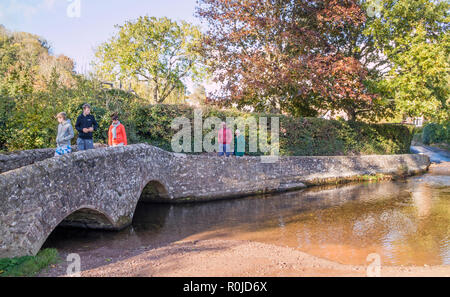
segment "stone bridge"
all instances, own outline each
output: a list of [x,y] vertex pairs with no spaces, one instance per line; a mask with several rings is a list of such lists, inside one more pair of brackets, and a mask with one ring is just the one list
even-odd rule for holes
[[328,157],[282,157],[275,163],[264,163],[259,157],[229,158],[206,155],[187,155],[170,153],[146,144],[138,144],[125,147],[104,148],[74,153],[57,158],[49,158],[52,151],[31,151],[17,155],[0,155],[0,168],[7,172],[0,173],[0,258],[36,254],[52,231],[59,225],[101,229],[119,230],[131,224],[138,202],[184,202],[203,201],[298,189],[308,186],[343,180],[358,180],[363,175],[411,175],[426,171],[430,163],[429,158],[423,155],[411,155]]

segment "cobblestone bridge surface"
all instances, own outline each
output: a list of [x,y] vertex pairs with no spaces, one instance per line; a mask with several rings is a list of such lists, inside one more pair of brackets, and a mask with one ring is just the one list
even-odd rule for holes
[[423,155],[351,156],[319,157],[281,157],[274,163],[262,162],[260,157],[229,158],[206,155],[187,155],[170,153],[146,144],[138,144],[125,147],[103,148],[52,158],[50,151],[42,150],[0,156],[0,168],[6,172],[0,173],[0,258],[36,254],[52,231],[59,225],[64,225],[100,229],[118,230],[130,225],[138,202],[190,202],[211,200],[298,189],[306,186],[359,178],[363,175],[410,175],[425,172],[430,164],[429,158]]

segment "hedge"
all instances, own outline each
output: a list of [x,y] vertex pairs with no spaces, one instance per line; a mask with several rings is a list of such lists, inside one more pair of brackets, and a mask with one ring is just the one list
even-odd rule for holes
[[432,144],[445,143],[450,145],[450,122],[448,122],[444,124],[432,123],[428,124],[423,128],[422,137],[422,142],[427,145]]
[[[414,129],[403,125],[391,124],[370,124],[358,122],[351,122],[328,120],[317,118],[297,118],[281,115],[249,113],[233,110],[220,110],[212,108],[206,108],[202,111],[204,119],[214,116],[224,120],[228,117],[239,118],[258,117],[263,116],[268,118],[268,127],[270,131],[270,117],[275,116],[280,117],[280,154],[290,156],[300,155],[305,156],[351,155],[368,154],[400,154],[409,153]],[[128,119],[129,125],[140,142],[145,142],[160,147],[171,152],[171,141],[176,131],[171,128],[172,121],[177,117],[187,117],[190,121],[193,128],[194,109],[188,106],[178,105],[149,105],[145,106],[137,106],[132,110]],[[265,154],[259,151],[251,155],[260,155]],[[248,133],[246,133],[247,139],[247,152],[248,150]],[[210,131],[203,131],[204,135]]]

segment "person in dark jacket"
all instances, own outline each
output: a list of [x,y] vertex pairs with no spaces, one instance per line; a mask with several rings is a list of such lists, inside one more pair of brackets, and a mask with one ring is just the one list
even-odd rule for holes
[[89,104],[83,104],[83,112],[77,119],[75,127],[79,134],[78,135],[77,144],[79,152],[80,151],[92,149],[94,148],[93,139],[93,132],[98,129],[98,124],[96,121],[94,116],[90,114],[91,108]]

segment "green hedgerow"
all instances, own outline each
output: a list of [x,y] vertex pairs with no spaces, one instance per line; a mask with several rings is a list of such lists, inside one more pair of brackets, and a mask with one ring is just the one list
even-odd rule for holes
[[[314,156],[376,154],[399,154],[408,153],[412,139],[413,133],[412,129],[404,125],[388,124],[371,124],[330,120],[318,118],[295,118],[283,115],[278,115],[247,113],[235,110],[220,110],[209,107],[202,110],[203,118],[214,117],[224,120],[228,117],[236,118],[241,117],[246,118],[255,117],[257,122],[259,117],[263,116],[268,118],[267,126],[270,131],[270,118],[275,116],[280,118],[280,154],[290,156]],[[190,120],[192,129],[194,125],[194,109],[188,106],[176,105],[148,105],[146,106],[136,106],[132,111],[128,120],[135,125],[136,136],[139,141],[148,143],[170,151],[172,138],[176,132],[171,127],[172,120],[178,117],[185,117]],[[248,126],[246,130],[247,148],[248,153]],[[264,155],[259,151],[251,155]],[[204,135],[211,131],[203,131]],[[194,137],[193,129],[190,134]],[[268,132],[268,138],[270,138],[270,132]]]
[[442,124],[434,123],[430,123],[426,125],[423,129],[422,138],[423,143],[427,145],[435,143],[443,143],[450,144],[450,122],[449,122]]

